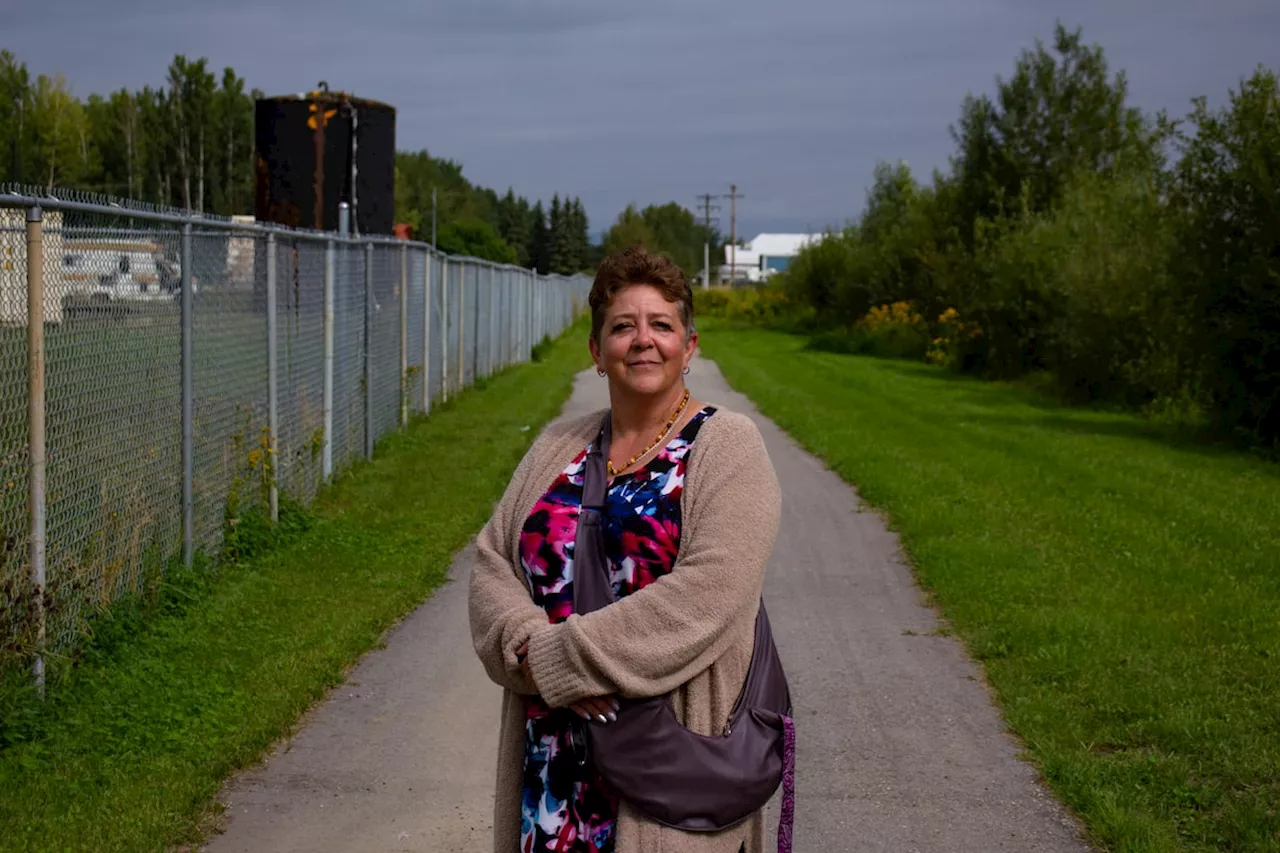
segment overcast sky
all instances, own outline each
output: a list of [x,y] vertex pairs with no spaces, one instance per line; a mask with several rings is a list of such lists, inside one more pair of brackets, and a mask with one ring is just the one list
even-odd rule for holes
[[[473,182],[538,198],[558,192],[583,198],[596,233],[626,204],[678,202],[696,208],[698,194],[739,188],[738,235],[767,230],[806,230],[841,224],[859,210],[876,159],[905,159],[922,177],[945,162],[953,147],[947,132],[966,93],[992,90],[996,75],[1008,75],[1019,50],[1051,35],[1056,17],[1103,46],[1113,67],[1128,71],[1134,103],[1183,115],[1196,94],[1217,102],[1261,61],[1280,68],[1280,0],[901,0],[871,3],[854,0],[644,0],[363,0],[197,0],[0,0],[0,42],[38,73],[64,72],[78,95],[159,84],[174,53],[207,57],[216,69],[229,65],[268,95],[305,91],[324,78],[331,86],[396,106],[398,146],[459,160]],[[728,232],[727,200],[720,221]]]

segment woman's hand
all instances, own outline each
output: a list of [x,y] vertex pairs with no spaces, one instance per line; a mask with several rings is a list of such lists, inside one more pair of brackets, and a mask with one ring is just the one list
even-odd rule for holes
[[[616,722],[616,712],[620,709],[615,697],[609,696],[585,698],[568,707],[585,720],[598,722],[604,724],[611,722]],[[520,662],[523,675],[531,682],[533,681],[527,659],[529,644],[527,640],[516,651],[517,658]]]
[[617,721],[616,712],[619,707],[617,701],[612,696],[587,698],[569,706],[572,710],[585,720],[593,721],[603,724]]

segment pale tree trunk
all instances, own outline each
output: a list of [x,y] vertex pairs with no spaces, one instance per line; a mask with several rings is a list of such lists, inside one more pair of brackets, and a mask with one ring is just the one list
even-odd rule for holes
[[229,214],[238,212],[234,195],[234,133],[230,118],[228,118],[227,139],[226,178],[226,201]]
[[18,104],[18,128],[15,143],[14,170],[15,170],[14,179],[16,182],[21,183],[23,179],[22,170],[24,152],[23,147],[25,115],[25,107],[23,101],[19,99]]
[[82,123],[80,131],[80,147],[81,167],[84,171],[87,178],[88,151],[87,138],[87,133]]
[[198,149],[198,164],[197,209],[202,212],[205,210],[204,199],[205,175],[205,150],[204,127],[202,122],[198,132],[199,134]]
[[49,167],[47,185],[48,191],[51,191],[55,185],[58,149],[60,138],[61,110],[55,107],[53,111],[54,116],[53,129],[49,146]]
[[134,176],[135,158],[135,137],[134,114],[132,104],[128,104],[127,111],[125,130],[127,155],[127,168],[128,194],[130,198],[135,198],[135,180]]
[[186,123],[182,100],[182,88],[176,79],[173,84],[173,102],[177,113],[178,125],[178,157],[182,183],[184,208],[191,210],[191,195],[188,129]]

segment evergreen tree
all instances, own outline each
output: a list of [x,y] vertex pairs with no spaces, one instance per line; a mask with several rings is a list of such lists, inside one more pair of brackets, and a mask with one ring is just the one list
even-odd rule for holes
[[546,274],[550,269],[550,234],[543,205],[540,200],[534,204],[529,216],[530,252],[530,263],[539,273]]
[[498,204],[499,218],[499,233],[502,239],[515,250],[517,261],[521,266],[528,266],[530,254],[527,213],[522,210],[521,203],[525,201],[516,197],[513,191],[510,187]]
[[569,255],[570,246],[568,238],[567,207],[561,203],[558,193],[553,196],[549,219],[549,267],[552,272],[563,273],[567,264],[570,260]]
[[571,207],[572,267],[574,271],[588,270],[591,266],[590,259],[590,247],[588,219],[580,198],[575,197]]

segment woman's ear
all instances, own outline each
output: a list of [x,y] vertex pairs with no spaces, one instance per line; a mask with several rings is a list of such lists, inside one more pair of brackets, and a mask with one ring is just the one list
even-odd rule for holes
[[589,351],[595,364],[599,368],[600,366],[600,350],[598,342],[594,336],[590,336],[588,342]]

